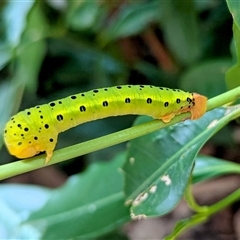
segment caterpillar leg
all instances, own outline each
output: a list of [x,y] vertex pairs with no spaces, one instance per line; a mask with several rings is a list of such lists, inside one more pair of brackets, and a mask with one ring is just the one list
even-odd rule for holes
[[167,115],[161,117],[161,120],[165,123],[167,123],[171,121],[175,116],[175,114],[173,113],[171,113]]
[[45,165],[47,165],[51,159],[53,154],[53,150],[47,150],[46,153],[47,155],[45,161]]

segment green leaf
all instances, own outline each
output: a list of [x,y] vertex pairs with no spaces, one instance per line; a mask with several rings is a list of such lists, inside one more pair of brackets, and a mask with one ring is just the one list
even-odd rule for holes
[[175,57],[183,64],[189,64],[195,61],[200,57],[201,53],[200,36],[196,13],[193,2],[192,0],[178,1],[171,0],[169,1],[164,1],[163,10],[164,13],[160,23],[163,29],[165,38],[169,48],[171,49]]
[[18,55],[16,59],[17,65],[13,80],[17,83],[21,83],[24,87],[26,85],[29,90],[35,92],[37,87],[37,83],[38,75],[43,58],[45,55],[45,51],[46,47],[44,38],[47,32],[47,26],[45,22],[41,8],[39,3],[34,5],[31,12],[29,14],[28,19],[25,30],[22,36],[21,41],[17,49]]
[[[190,174],[192,169],[194,158],[204,143],[213,135],[231,120],[239,116],[240,112],[239,106],[235,108],[231,108],[227,111],[223,108],[216,109],[207,113],[200,119],[196,121],[186,121],[131,141],[126,162],[123,168],[126,176],[125,191],[127,198],[127,203],[131,205],[131,213],[133,218],[150,217],[162,215],[173,209],[175,205],[179,202],[184,192]],[[140,118],[137,123],[142,122],[144,118]]]
[[129,209],[124,206],[124,195],[122,191],[123,185],[123,176],[119,172],[119,168],[125,159],[125,155],[123,153],[110,163],[102,163],[92,164],[84,173],[70,177],[65,185],[58,189],[52,191],[51,197],[44,207],[31,215],[23,225],[30,225],[42,233],[42,238],[45,239],[62,238],[66,239],[73,238],[81,238],[94,237],[108,232],[120,226],[129,220]]
[[10,59],[11,58],[12,50],[12,49],[9,44],[3,43],[0,42],[0,56],[1,54],[0,63],[0,70],[2,70]]
[[236,173],[239,174],[240,172],[240,165],[235,163],[220,159],[208,156],[198,155],[200,156],[197,156],[193,172],[193,183],[198,183],[196,182],[204,181],[210,179],[214,177],[221,176],[223,175]]
[[4,6],[3,17],[4,22],[6,31],[6,40],[12,47],[16,47],[20,42],[21,38],[21,36],[25,28],[27,16],[33,5],[35,1],[34,0],[31,0],[23,2],[15,1],[7,1],[6,6]]
[[230,67],[226,73],[226,84],[228,89],[232,89],[236,87],[240,86],[240,31],[235,22],[234,22],[233,26],[234,40],[234,45],[237,58],[237,63]]
[[25,29],[27,20],[26,20],[29,13],[34,3],[35,2],[30,0],[30,1],[25,2],[13,1],[7,1],[4,6],[2,12],[2,18],[1,18],[4,30],[4,37],[0,43],[0,68],[1,70],[14,55],[15,54],[14,50],[19,44],[21,40],[21,37]]
[[219,59],[217,60],[213,60],[200,63],[197,65],[188,69],[182,76],[181,79],[181,88],[182,88],[191,92],[197,92],[207,96],[208,98],[216,96],[226,91],[225,80],[225,73],[227,69],[231,66],[231,61],[228,59]]
[[158,20],[161,15],[161,2],[157,1],[151,1],[153,2],[141,3],[127,5],[120,10],[116,16],[114,16],[109,26],[101,32],[100,38],[101,42],[105,45],[107,43],[117,39],[125,37],[134,35],[144,30],[150,23]]
[[102,23],[102,19],[105,14],[106,14],[106,10],[104,7],[104,5],[97,1],[71,1],[70,0],[66,18],[67,23],[70,27],[71,28],[75,30],[86,30],[93,29],[101,23]]
[[48,199],[49,199],[51,191],[48,189],[43,187],[33,186],[21,184],[0,184],[0,197],[1,195],[0,204],[0,229],[1,227],[0,235],[0,239],[36,239],[40,235],[35,233],[34,228],[29,226],[25,228],[26,227],[21,227],[20,223],[28,217],[31,212],[41,209]]
[[239,86],[240,86],[240,65],[238,64],[236,64],[229,68],[229,69],[226,74],[226,82],[227,88],[228,90],[233,89]]
[[235,0],[226,0],[229,10],[232,15],[234,21],[238,28],[240,29],[240,2]]

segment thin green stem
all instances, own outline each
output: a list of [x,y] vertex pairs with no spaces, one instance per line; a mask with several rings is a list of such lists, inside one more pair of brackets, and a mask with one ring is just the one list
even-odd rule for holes
[[228,206],[232,205],[232,204],[240,199],[240,189],[237,189],[237,190],[218,202],[208,207],[207,206],[203,207],[199,207],[200,212],[194,214],[191,218],[187,219],[183,219],[179,221],[178,222],[175,227],[173,231],[169,235],[164,238],[165,240],[169,239],[175,239],[181,234],[188,229],[196,225],[198,225],[202,223],[207,221],[212,215],[218,212],[219,212]]
[[[79,156],[105,148],[139,137],[155,131],[165,127],[170,126],[190,117],[190,113],[184,113],[178,116],[177,116],[169,123],[164,123],[161,121],[155,120],[145,123],[114,133],[95,139],[82,143],[78,144],[62,149],[55,151],[53,156],[50,162],[47,166],[57,163]],[[39,156],[27,159],[28,160],[21,160],[11,163],[0,166],[0,180],[20,174],[34,170],[44,167],[45,158],[45,154]],[[211,99],[208,102],[208,111],[233,101],[240,97],[240,87],[238,87]]]
[[222,210],[233,203],[240,199],[240,189],[237,189],[237,190],[226,197],[218,202],[210,206],[208,210],[209,216],[214,214]]
[[0,166],[0,180],[23,173],[38,169],[47,166],[57,163],[79,156],[83,155],[105,148],[130,140],[147,134],[155,131],[164,127],[172,125],[182,120],[190,117],[190,113],[185,113],[178,116],[171,121],[171,123],[164,123],[161,121],[155,120],[145,123],[114,133],[78,144],[58,150],[54,151],[54,154],[50,162],[46,165],[44,165],[45,160],[46,156],[45,154],[25,160],[21,160],[11,163]]
[[201,213],[203,213],[207,211],[208,209],[208,207],[204,206],[199,206],[195,200],[195,199],[192,193],[192,182],[190,177],[188,185],[185,191],[184,196],[188,204],[189,208],[196,212]]
[[240,98],[240,87],[238,87],[224,93],[213,98],[209,100],[208,99],[207,111],[209,111],[213,109],[235,101],[239,98]]

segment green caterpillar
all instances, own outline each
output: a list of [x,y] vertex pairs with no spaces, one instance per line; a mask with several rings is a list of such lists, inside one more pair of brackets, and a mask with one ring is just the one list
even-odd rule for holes
[[111,116],[124,115],[128,114],[149,115],[156,119],[160,119],[164,122],[169,122],[176,115],[186,112],[191,112],[191,119],[196,119],[200,117],[205,113],[207,98],[196,93],[185,92],[181,90],[150,86],[140,85],[126,85],[124,86],[119,86],[97,89],[83,93],[72,95],[68,97],[45,104],[27,109],[18,113],[10,119],[5,128],[4,135],[5,142],[8,149],[11,154],[19,158],[26,158],[31,157],[41,152],[45,151],[47,155],[46,159],[46,163],[50,161],[57,142],[57,137],[59,133],[82,123]]

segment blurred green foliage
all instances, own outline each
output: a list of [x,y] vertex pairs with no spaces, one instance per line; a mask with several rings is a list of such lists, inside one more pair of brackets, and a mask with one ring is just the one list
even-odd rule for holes
[[[11,104],[0,106],[2,111],[0,126],[2,130],[5,123],[12,114],[22,109],[80,92],[95,88],[120,84],[151,84],[161,86],[176,87],[191,91],[195,91],[210,97],[225,91],[225,87],[221,79],[224,75],[222,68],[226,68],[230,61],[229,44],[231,40],[231,18],[224,1],[210,1],[202,3],[191,1],[131,1],[127,3],[115,1],[40,1],[36,2],[30,1],[25,4],[9,1],[2,5],[1,12],[2,23],[1,27],[2,31],[0,46],[0,54],[1,84],[8,84],[12,93],[4,100]],[[131,125],[134,118],[130,116],[114,119],[107,119],[85,125],[69,131],[60,136],[58,148],[82,141],[125,128]],[[103,152],[103,159],[112,157],[112,149]],[[99,155],[91,154],[90,159],[99,159]],[[206,72],[210,73],[211,79],[204,77]],[[215,65],[221,62],[226,66]],[[226,27],[222,27],[223,18]],[[219,35],[225,36],[219,41]],[[194,69],[199,69],[195,74]]]
[[[232,88],[240,85],[236,78],[239,74],[239,13],[237,1],[210,0],[206,1],[173,1],[146,0],[133,1],[34,1],[20,2],[7,0],[0,3],[0,117],[1,141],[0,164],[12,161],[13,157],[9,156],[3,146],[2,131],[6,122],[10,116],[20,110],[56,99],[95,88],[123,84],[148,84],[178,88],[203,94],[210,98],[228,90],[224,81],[226,71],[233,63],[238,62],[227,72],[227,87]],[[0,238],[50,238],[97,237],[114,230],[130,220],[130,207],[124,207],[123,180],[117,171],[123,164],[127,154],[115,155],[126,148],[126,144],[122,144],[90,154],[60,165],[59,167],[69,175],[80,172],[85,166],[92,162],[112,159],[112,163],[94,163],[83,173],[71,177],[63,187],[52,191],[41,188],[34,189],[21,185],[17,186],[18,190],[12,185],[0,187],[0,202],[0,213],[6,213],[7,218],[0,218],[0,227],[5,229]],[[81,142],[131,126],[135,117],[131,116],[115,117],[85,124],[61,134],[58,143],[58,148]],[[38,204],[19,207],[21,201],[28,195],[35,195],[37,190],[42,202]],[[194,157],[190,156],[186,175],[180,192],[168,210],[172,209],[182,196],[192,165]],[[232,18],[228,9],[237,16],[234,28],[234,37],[232,41]],[[208,171],[202,170],[201,180],[209,178]],[[137,146],[133,141],[128,154]],[[152,206],[154,215],[161,215],[166,212],[154,212],[155,208]],[[199,145],[194,156],[207,137]],[[12,204],[12,197],[16,197],[16,202]],[[5,193],[11,189],[13,195]],[[223,162],[215,161],[214,166]],[[173,132],[172,127],[165,131]],[[83,226],[79,228],[77,221]],[[22,214],[27,208],[27,214]],[[19,229],[13,233],[12,229]],[[146,156],[142,155],[145,162]],[[142,141],[148,141],[144,137]],[[215,114],[220,114],[222,110]]]

